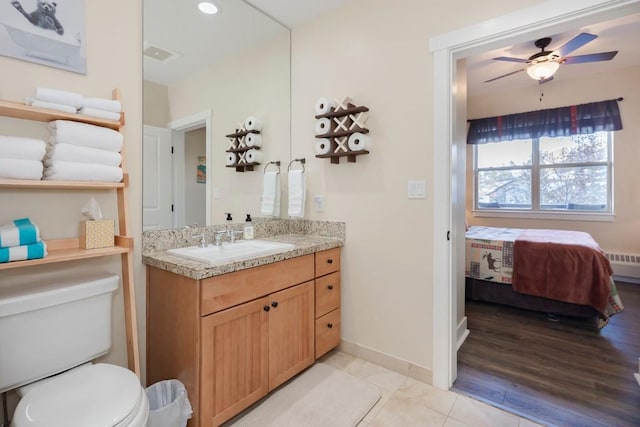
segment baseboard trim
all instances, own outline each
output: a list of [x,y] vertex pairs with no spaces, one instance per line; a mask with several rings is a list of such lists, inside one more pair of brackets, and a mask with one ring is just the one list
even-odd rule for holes
[[362,359],[401,374],[431,385],[433,380],[431,369],[421,366],[400,358],[358,344],[343,340],[342,339],[339,348],[343,352]]
[[470,333],[469,329],[467,327],[467,318],[465,315],[462,320],[459,323],[457,327],[457,345],[456,350],[459,350]]

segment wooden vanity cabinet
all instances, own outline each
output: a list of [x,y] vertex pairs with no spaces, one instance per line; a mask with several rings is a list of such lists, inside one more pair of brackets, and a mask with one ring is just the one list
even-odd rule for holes
[[186,386],[193,412],[188,427],[210,427],[222,424],[312,364],[319,357],[338,345],[340,340],[340,247],[283,261],[199,280],[193,279],[151,266],[147,266],[147,385],[174,377]]

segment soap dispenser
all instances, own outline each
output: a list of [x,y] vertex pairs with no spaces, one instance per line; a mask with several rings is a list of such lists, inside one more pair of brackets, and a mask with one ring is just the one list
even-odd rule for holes
[[231,213],[225,213],[226,217],[226,220],[227,224],[231,224],[233,220],[232,217]]
[[250,214],[246,214],[246,218],[244,227],[243,232],[243,237],[245,240],[249,240],[254,239],[254,228]]

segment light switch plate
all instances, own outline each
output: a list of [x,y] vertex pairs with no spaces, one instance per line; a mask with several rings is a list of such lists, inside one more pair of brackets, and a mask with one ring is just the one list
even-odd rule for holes
[[321,195],[315,195],[313,199],[314,199],[314,203],[315,211],[318,212],[324,212],[325,206],[325,197]]
[[408,199],[426,199],[426,180],[408,180]]

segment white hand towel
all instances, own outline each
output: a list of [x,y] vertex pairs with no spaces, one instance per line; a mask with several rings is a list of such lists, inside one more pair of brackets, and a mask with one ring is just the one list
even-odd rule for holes
[[77,113],[85,115],[92,117],[100,118],[110,120],[116,120],[114,121],[120,120],[120,113],[113,112],[109,111],[86,107],[82,107]]
[[82,108],[91,108],[110,112],[119,113],[122,111],[122,106],[120,101],[116,100],[107,99],[99,98],[83,98]]
[[288,186],[289,190],[288,199],[288,215],[291,217],[304,217],[305,199],[305,175],[303,170],[291,170],[288,174]]
[[123,177],[123,170],[119,167],[95,164],[61,161],[51,161],[51,166],[45,167],[44,174],[45,180],[89,181],[94,182],[121,182]]
[[117,152],[121,151],[123,144],[123,134],[114,130],[89,124],[63,120],[58,120],[49,122],[48,126],[53,136],[50,140],[51,144],[63,143],[107,150]]
[[26,104],[36,107],[41,108],[59,111],[68,113],[73,114],[77,113],[77,109],[73,106],[72,106],[50,102],[28,97],[26,100]]
[[10,136],[4,136],[0,135],[0,157],[7,159],[17,159],[41,161],[45,155],[46,145],[44,141],[38,139]]
[[99,149],[63,143],[59,143],[54,145],[48,145],[48,149],[44,159],[45,166],[50,166],[50,162],[58,160],[83,163],[89,163],[100,164],[110,166],[118,166],[122,163],[122,158],[121,154],[113,151]]
[[263,190],[261,202],[261,214],[268,216],[279,216],[280,187],[279,178],[280,174],[277,172],[265,172],[263,180]]
[[77,109],[82,107],[83,96],[79,94],[71,92],[48,88],[42,87],[38,87],[36,90],[35,98],[42,101],[65,105],[74,107]]
[[43,165],[41,161],[9,158],[11,159],[0,158],[0,179],[18,179],[41,180],[43,173]]

